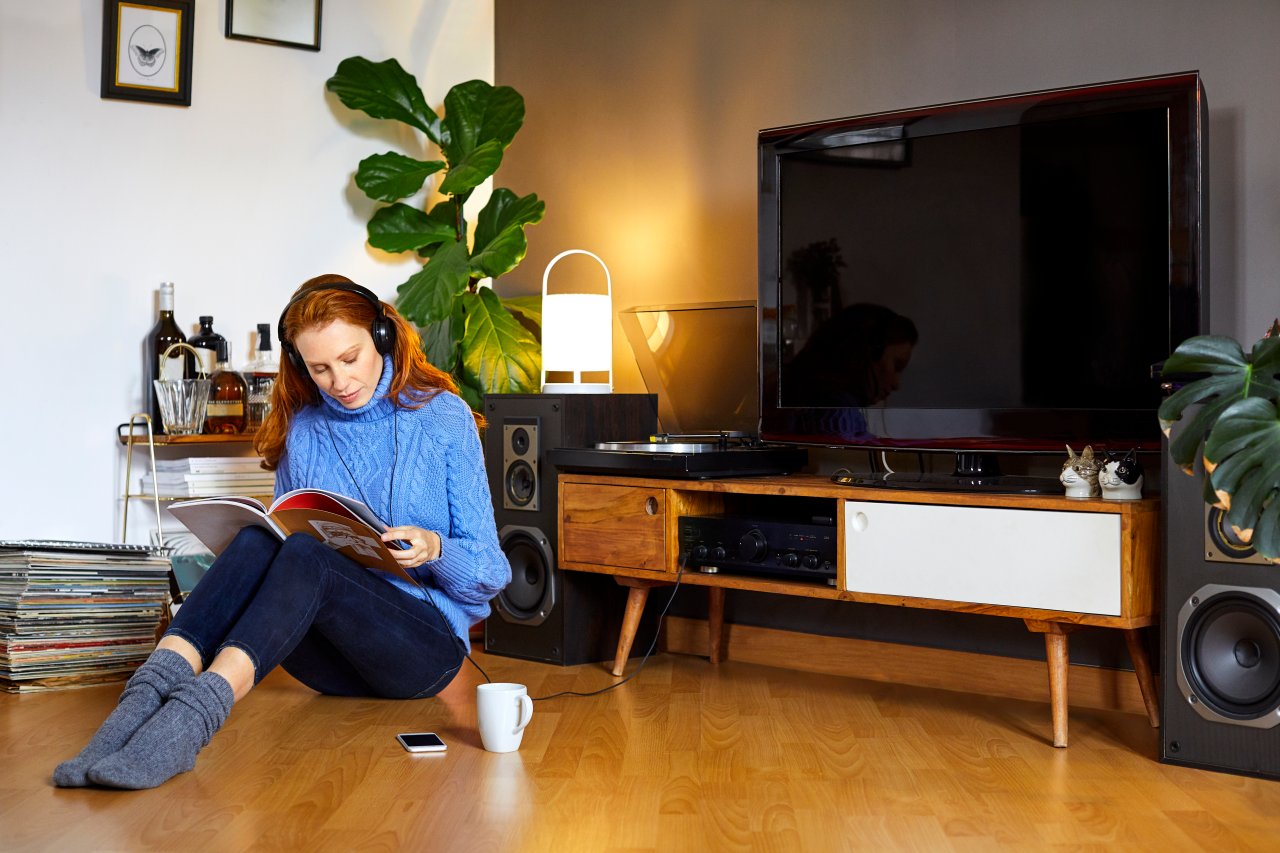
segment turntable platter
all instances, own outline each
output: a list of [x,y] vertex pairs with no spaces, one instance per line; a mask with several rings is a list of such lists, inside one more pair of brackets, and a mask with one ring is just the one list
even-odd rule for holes
[[643,441],[621,441],[599,442],[594,447],[599,450],[670,454],[675,453],[687,454],[708,453],[727,450],[731,448],[751,445],[755,438],[746,433],[735,431],[722,431],[717,433],[679,434],[662,434],[652,435]]
[[600,450],[659,453],[706,453],[721,449],[719,444],[712,443],[666,442],[599,442],[594,446]]

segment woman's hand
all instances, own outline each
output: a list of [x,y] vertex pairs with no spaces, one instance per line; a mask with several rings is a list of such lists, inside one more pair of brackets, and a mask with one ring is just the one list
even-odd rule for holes
[[401,541],[407,545],[405,549],[390,548],[390,552],[400,566],[407,569],[417,567],[425,563],[436,559],[440,556],[442,546],[440,537],[437,533],[415,526],[398,526],[389,528],[380,536],[383,542]]

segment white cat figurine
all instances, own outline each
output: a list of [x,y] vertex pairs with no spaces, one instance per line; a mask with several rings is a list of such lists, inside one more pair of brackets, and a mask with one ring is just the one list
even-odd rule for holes
[[1093,455],[1092,447],[1087,445],[1078,457],[1068,445],[1068,459],[1063,464],[1062,472],[1059,479],[1065,487],[1066,497],[1084,498],[1097,497],[1100,493],[1098,479],[1099,467]]
[[1102,491],[1102,498],[1110,500],[1140,500],[1144,481],[1143,470],[1137,459],[1136,451],[1131,451],[1123,456],[1109,452],[1098,476],[1098,481]]

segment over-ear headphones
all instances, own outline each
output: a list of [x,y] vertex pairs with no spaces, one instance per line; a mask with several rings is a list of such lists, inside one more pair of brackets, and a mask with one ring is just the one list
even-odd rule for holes
[[356,294],[366,299],[375,307],[375,318],[372,322],[369,331],[377,352],[382,355],[390,354],[394,348],[396,337],[396,326],[386,315],[381,300],[370,290],[353,282],[333,282],[314,286],[300,292],[292,298],[281,313],[277,327],[277,337],[282,351],[294,367],[303,375],[307,374],[305,362],[289,340],[285,337],[284,320],[289,310],[298,302],[316,292],[326,290],[338,290]]

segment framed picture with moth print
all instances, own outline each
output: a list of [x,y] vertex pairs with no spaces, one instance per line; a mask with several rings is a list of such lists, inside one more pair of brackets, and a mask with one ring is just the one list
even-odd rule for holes
[[104,0],[101,97],[185,106],[191,105],[192,56],[195,0]]

